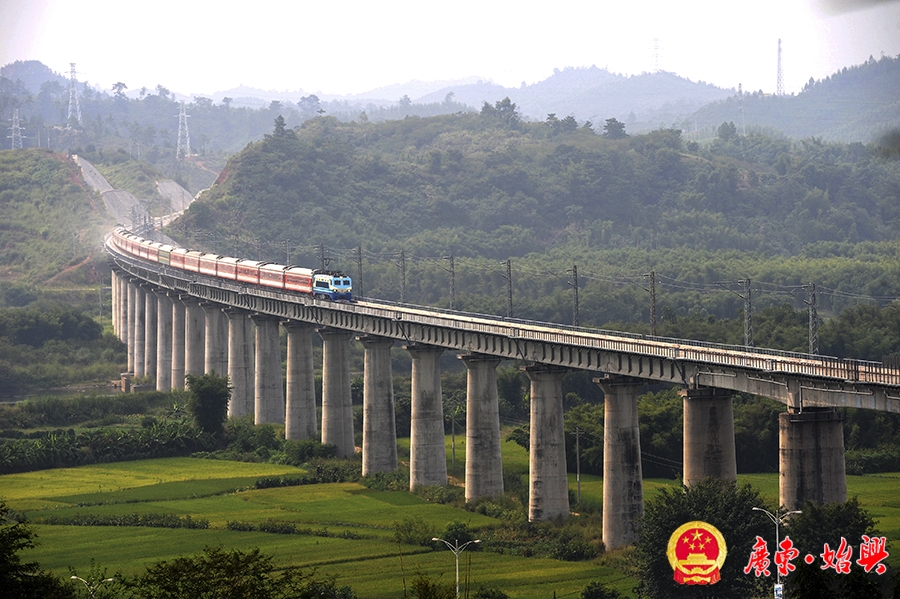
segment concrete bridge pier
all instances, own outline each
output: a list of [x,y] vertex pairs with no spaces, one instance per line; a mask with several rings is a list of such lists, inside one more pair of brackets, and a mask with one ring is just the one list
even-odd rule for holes
[[121,315],[124,304],[120,285],[122,281],[121,277],[114,267],[111,271],[111,321],[114,333],[119,340],[123,340],[122,332],[123,328],[121,322]]
[[362,444],[362,476],[370,476],[379,472],[389,472],[397,470],[398,464],[395,412],[391,362],[391,348],[394,343],[393,339],[368,335],[357,337],[364,347],[363,439]]
[[633,544],[637,538],[636,525],[644,510],[640,440],[640,432],[638,422],[637,397],[645,382],[631,377],[614,375],[594,380],[604,392],[604,442],[602,535],[606,549],[614,549]]
[[145,376],[146,321],[146,293],[143,287],[139,284],[134,284],[134,311],[133,352],[133,372],[135,378],[141,378]]
[[254,314],[250,317],[253,322],[255,330],[255,382],[254,386],[255,424],[272,423],[284,423],[285,412],[282,382],[279,330],[278,326],[279,320],[275,317],[258,314]]
[[684,467],[683,480],[685,485],[693,485],[708,477],[729,481],[737,481],[732,391],[708,387],[679,390],[683,398],[683,455]]
[[186,315],[186,308],[180,296],[175,292],[168,292],[172,303],[172,354],[171,377],[172,389],[177,390],[183,390],[185,385],[185,369],[186,331],[185,327]]
[[185,308],[184,334],[185,339],[184,361],[184,375],[200,376],[204,374],[205,362],[205,316],[199,302],[191,296],[182,296],[181,300]]
[[173,303],[171,298],[165,290],[159,289],[155,291],[157,307],[156,347],[157,351],[156,368],[156,390],[161,391],[168,391],[172,389],[172,364],[173,342]]
[[158,326],[158,314],[157,299],[154,286],[149,285],[144,285],[145,309],[146,313],[145,320],[145,339],[144,370],[145,376],[151,378],[155,383],[157,376],[157,348]]
[[314,373],[314,360],[312,342],[313,325],[296,321],[286,321],[282,323],[287,335],[285,439],[315,439],[318,433]]
[[530,414],[529,521],[541,521],[569,515],[569,507],[563,408],[562,380],[567,369],[548,365],[534,365],[523,368],[530,381]]
[[254,366],[255,357],[254,340],[251,321],[247,311],[237,308],[227,308],[223,311],[228,320],[228,341],[227,372],[232,389],[232,393],[228,409],[228,417],[233,418],[239,418],[255,413],[255,389]]
[[446,449],[445,450],[441,382],[439,360],[445,349],[433,346],[413,344],[404,347],[412,357],[411,378],[411,422],[410,445],[410,490],[424,486],[447,485],[447,480]]
[[349,357],[349,344],[353,334],[339,329],[324,328],[317,331],[323,341],[323,369],[322,428],[321,443],[336,445],[338,458],[352,456],[355,451]]
[[201,307],[205,315],[204,362],[204,373],[214,372],[221,377],[227,375],[228,359],[228,344],[227,340],[228,330],[228,323],[226,315],[222,311],[223,305],[210,302],[202,302]]
[[128,340],[128,317],[129,295],[129,285],[127,273],[120,273],[118,280],[118,284],[119,292],[117,296],[117,301],[120,306],[120,311],[118,315],[119,325],[118,335],[121,341],[127,344]]
[[807,500],[820,505],[847,500],[843,429],[840,415],[832,408],[805,408],[801,411],[790,410],[779,415],[780,503],[786,510],[800,509]]
[[478,354],[464,354],[459,356],[467,369],[466,455],[465,498],[467,502],[483,497],[496,497],[502,495],[504,491],[501,452],[498,393],[496,368],[500,363],[500,358]]
[[134,374],[134,353],[135,331],[135,323],[136,283],[140,279],[131,279],[126,285],[126,314],[125,341],[127,348],[127,372]]

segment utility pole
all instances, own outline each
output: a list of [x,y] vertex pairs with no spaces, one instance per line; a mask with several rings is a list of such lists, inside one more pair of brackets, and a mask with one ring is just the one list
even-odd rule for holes
[[72,129],[73,123],[77,123],[78,126],[82,126],[82,116],[77,91],[77,84],[75,63],[70,63],[69,98],[66,130]]
[[785,92],[784,91],[784,80],[782,64],[782,51],[781,44],[782,40],[780,38],[778,41],[777,60],[777,73],[776,96],[783,96]]
[[819,355],[818,332],[817,297],[815,283],[811,283],[805,287],[808,291],[808,299],[805,303],[808,305],[809,319],[809,353],[815,355]]
[[356,264],[357,262],[357,282],[353,285],[356,287],[356,291],[354,292],[354,296],[363,296],[363,288],[362,283],[363,279],[362,270],[362,250],[361,245],[354,249]]
[[753,345],[752,312],[751,280],[747,278],[737,282],[742,285],[743,290],[743,294],[734,291],[731,287],[731,282],[727,285],[720,282],[718,284],[728,291],[736,295],[744,300],[744,345],[749,347]]
[[576,435],[576,472],[577,488],[576,503],[580,504],[581,495],[580,474],[580,436],[582,432],[579,427],[576,426],[575,437]]
[[511,259],[507,259],[503,264],[505,264],[505,275],[503,275],[507,284],[507,318],[511,318],[513,313],[512,296],[512,289],[511,266]]
[[180,111],[177,117],[179,120],[178,136],[176,150],[176,159],[179,158],[183,159],[190,154],[190,139],[187,121],[189,117],[186,113],[185,101],[180,101]]
[[749,347],[753,345],[752,311],[751,292],[751,280],[748,278],[743,280],[744,292],[743,298],[744,300],[744,344]]
[[443,258],[449,261],[450,285],[450,309],[455,310],[456,301],[455,303],[456,296],[455,281],[455,265],[453,253]]
[[407,279],[406,268],[406,263],[405,250],[401,249],[400,254],[400,261],[399,265],[401,272],[401,280],[400,299],[400,303],[405,303],[405,296]]
[[[7,137],[11,138],[11,149],[15,150],[23,147],[22,143],[23,135],[22,137],[19,116],[19,111],[16,107],[12,120],[11,135]],[[37,146],[41,146],[39,142]]]
[[573,268],[567,272],[571,272],[573,276],[573,280],[570,284],[572,285],[574,293],[573,308],[573,326],[579,326],[579,293],[578,280],[577,265],[573,264]]
[[650,309],[650,327],[652,336],[657,336],[657,306],[656,283],[655,271],[651,271],[645,276],[649,277]]

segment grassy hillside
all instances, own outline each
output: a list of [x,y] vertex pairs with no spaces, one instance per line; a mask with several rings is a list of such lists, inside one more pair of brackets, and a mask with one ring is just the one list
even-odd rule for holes
[[0,280],[8,282],[16,281],[32,284],[45,284],[72,271],[72,275],[64,279],[71,283],[95,283],[99,281],[98,260],[102,239],[111,223],[107,221],[102,204],[84,185],[78,167],[64,155],[38,149],[16,151],[8,150],[0,151]]
[[[481,537],[503,521],[460,509],[431,504],[403,491],[373,491],[353,482],[255,491],[245,489],[256,476],[297,473],[292,467],[176,458],[47,471],[4,476],[4,497],[10,506],[34,519],[81,513],[102,515],[164,513],[209,520],[208,530],[38,525],[39,545],[26,556],[61,575],[67,575],[70,566],[80,573],[88,571],[92,560],[112,573],[136,574],[155,561],[198,552],[205,546],[256,547],[275,555],[276,563],[318,568],[319,574],[335,576],[340,584],[350,584],[362,598],[399,597],[404,583],[419,573],[445,580],[453,578],[453,556],[448,552],[394,542],[392,525],[412,516],[439,530],[455,519],[466,523]],[[499,587],[511,597],[543,599],[554,594],[574,597],[590,580],[601,580],[630,597],[635,580],[624,570],[628,554],[612,553],[588,562],[568,562],[500,554],[488,549],[471,554],[472,583]],[[876,529],[894,544],[900,539],[900,511],[891,499],[898,474],[875,477],[848,477],[848,489],[877,520]],[[290,535],[227,530],[227,521],[253,522],[275,521],[292,523],[310,532]],[[765,499],[774,501],[777,494],[777,474],[738,477],[758,488]],[[595,477],[583,477],[581,493],[599,503],[603,484]],[[515,446],[507,444],[503,449],[507,468],[522,460]],[[648,498],[672,481],[648,480],[645,485]],[[886,563],[894,570],[900,563],[894,554]]]

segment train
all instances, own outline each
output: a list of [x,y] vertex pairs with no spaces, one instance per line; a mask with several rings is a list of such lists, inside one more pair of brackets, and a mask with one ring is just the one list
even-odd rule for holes
[[107,242],[123,253],[138,259],[161,264],[172,268],[240,283],[249,284],[276,290],[291,291],[310,295],[316,298],[353,302],[352,278],[339,271],[317,269],[230,257],[156,242],[131,233],[122,226],[116,226]]

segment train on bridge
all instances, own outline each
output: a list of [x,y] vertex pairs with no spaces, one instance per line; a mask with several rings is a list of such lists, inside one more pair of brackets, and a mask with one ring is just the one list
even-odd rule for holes
[[232,281],[285,291],[292,291],[334,301],[352,301],[352,278],[339,271],[317,269],[230,257],[159,243],[128,232],[124,227],[117,226],[108,241],[120,251],[137,259],[145,260],[178,269]]

